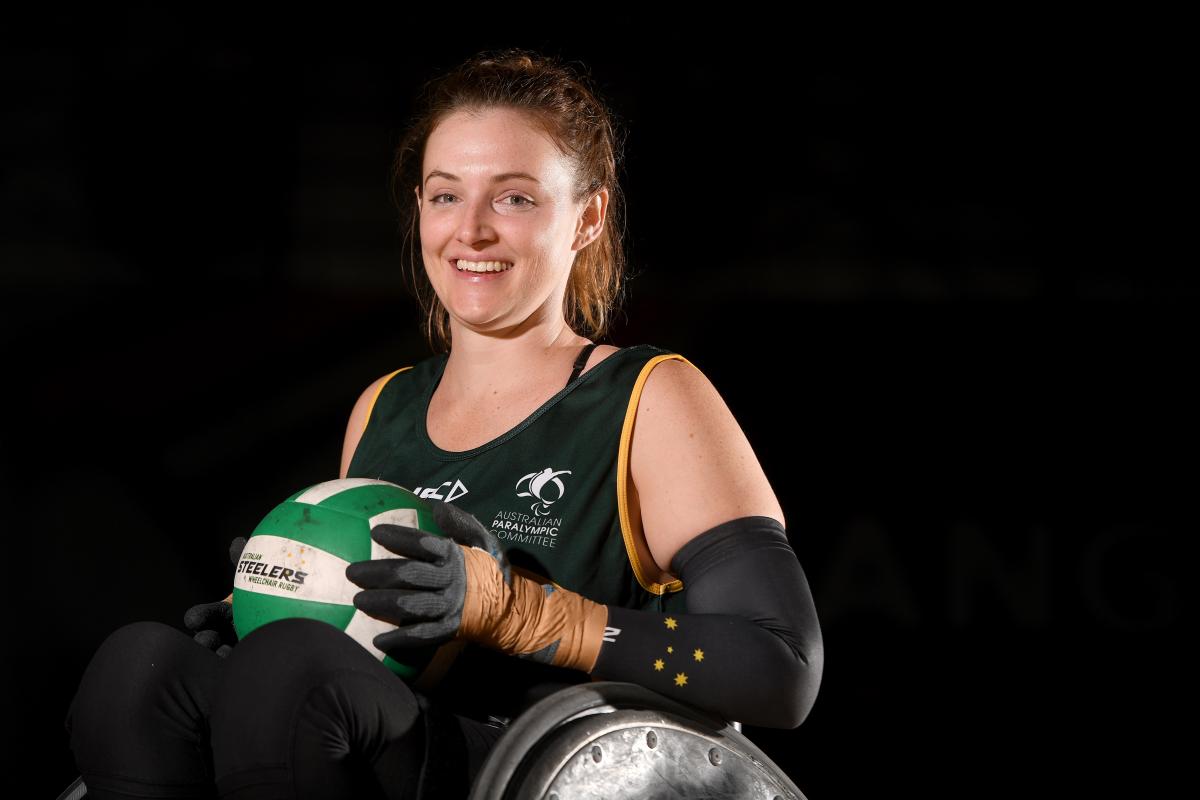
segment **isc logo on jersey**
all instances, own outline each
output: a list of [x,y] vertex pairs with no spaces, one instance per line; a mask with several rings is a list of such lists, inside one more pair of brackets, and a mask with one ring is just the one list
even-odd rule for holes
[[[468,490],[460,480],[442,482],[438,486],[428,487],[416,487],[413,491],[419,498],[440,500],[449,503],[467,494]],[[443,495],[442,491],[445,487],[450,487]]]

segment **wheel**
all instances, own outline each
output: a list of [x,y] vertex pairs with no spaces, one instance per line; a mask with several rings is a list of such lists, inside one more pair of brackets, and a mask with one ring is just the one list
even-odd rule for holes
[[733,725],[630,682],[596,682],[567,688],[537,702],[511,724],[489,755],[474,784],[469,800],[526,800],[662,800],[685,797],[724,798],[761,798],[765,800],[807,800],[792,780]]

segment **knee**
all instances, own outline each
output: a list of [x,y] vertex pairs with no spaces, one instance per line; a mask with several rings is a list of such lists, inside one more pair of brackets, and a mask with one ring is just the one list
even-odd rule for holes
[[325,622],[306,618],[288,618],[269,623],[257,628],[239,641],[230,660],[233,673],[243,674],[249,671],[262,675],[294,674],[298,672],[320,673],[332,668],[358,667],[370,669],[370,662],[378,663],[374,657],[342,631]]
[[128,624],[112,632],[97,649],[82,675],[64,723],[68,733],[81,726],[93,731],[112,725],[120,725],[142,709],[153,704],[161,693],[158,689],[173,681],[185,670],[184,661],[215,656],[194,642],[187,634],[159,622],[143,621]]
[[283,709],[307,697],[303,702],[317,702],[319,696],[328,695],[344,700],[343,693],[347,686],[370,687],[369,693],[388,697],[390,702],[415,709],[416,701],[409,687],[363,647],[340,630],[325,622],[304,618],[290,618],[269,623],[254,630],[237,644],[228,662],[221,702],[226,711],[238,707]]
[[158,646],[179,636],[185,636],[181,632],[163,623],[155,621],[139,621],[124,625],[110,633],[97,649],[96,658],[112,653],[119,655],[134,651],[144,651]]
[[190,642],[195,644],[187,634],[161,622],[153,621],[140,621],[127,624],[115,630],[105,639],[97,650],[96,658],[114,658],[141,660],[147,657],[158,658],[179,649],[180,645]]
[[315,752],[343,755],[351,750],[368,752],[407,733],[419,715],[417,699],[410,688],[364,648],[340,630],[326,623],[310,619],[292,618],[266,624],[247,635],[235,647],[227,663],[221,691],[212,716],[214,756],[219,772],[237,771],[243,763],[287,762],[286,752],[298,742],[311,742]]
[[99,646],[85,670],[80,685],[80,692],[95,690],[103,694],[111,693],[117,686],[142,687],[171,674],[181,659],[196,655],[195,650],[204,650],[184,633],[159,622],[143,621],[128,624],[114,631]]
[[350,665],[361,664],[357,659],[370,655],[341,631],[324,622],[303,618],[288,618],[265,624],[243,637],[234,648],[228,661],[222,703],[227,706],[249,705],[247,707],[284,706],[316,687],[331,680],[330,676]]

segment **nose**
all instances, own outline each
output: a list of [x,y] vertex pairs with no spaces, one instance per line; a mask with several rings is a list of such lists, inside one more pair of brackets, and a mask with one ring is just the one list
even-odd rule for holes
[[456,235],[457,240],[469,245],[476,245],[482,242],[490,241],[495,238],[495,232],[490,223],[490,215],[492,210],[487,199],[479,202],[463,203],[461,217]]

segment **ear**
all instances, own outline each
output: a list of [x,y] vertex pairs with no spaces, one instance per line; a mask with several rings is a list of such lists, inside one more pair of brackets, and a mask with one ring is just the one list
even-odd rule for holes
[[575,237],[574,249],[579,251],[598,238],[603,229],[609,196],[608,188],[602,188],[582,207]]
[[419,185],[414,185],[414,191],[416,198],[416,202],[418,210],[419,211],[421,207],[421,191]]

